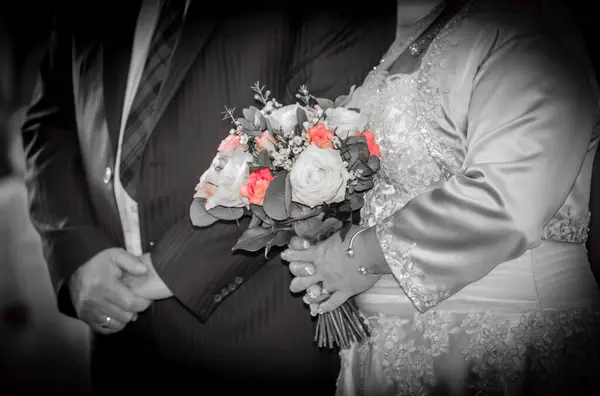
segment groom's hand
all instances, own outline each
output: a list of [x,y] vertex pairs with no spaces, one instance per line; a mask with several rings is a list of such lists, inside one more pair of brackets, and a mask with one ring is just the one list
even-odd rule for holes
[[123,329],[125,325],[136,318],[138,312],[144,311],[150,305],[150,300],[137,296],[122,283],[121,278],[125,273],[135,277],[143,276],[147,273],[147,269],[138,258],[122,249],[113,248],[105,250],[97,254],[84,264],[74,273],[69,282],[69,289],[74,309],[77,317],[86,323],[94,330],[103,334],[115,333]]
[[171,297],[173,296],[172,292],[158,275],[153,265],[150,254],[146,253],[140,257],[140,260],[147,269],[147,273],[141,277],[129,274],[125,274],[123,278],[123,282],[137,295],[143,298],[151,300],[159,300]]

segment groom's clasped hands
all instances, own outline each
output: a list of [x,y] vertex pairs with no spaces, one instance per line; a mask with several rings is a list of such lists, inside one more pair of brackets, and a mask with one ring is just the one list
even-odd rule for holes
[[[366,230],[359,235],[360,228],[354,225],[343,242],[338,232],[324,241],[312,246],[308,241],[298,237],[292,238],[289,247],[281,255],[282,259],[289,262],[289,269],[294,276],[289,289],[295,293],[306,291],[304,302],[308,304],[313,315],[320,314],[334,310],[343,304],[346,300],[371,288],[379,279],[380,275],[364,275],[357,269],[361,266],[374,269],[377,265],[378,256],[375,252],[380,249],[372,244],[374,230]],[[353,242],[352,249],[354,253],[351,258],[347,253],[350,242],[354,234],[358,235]]]
[[120,331],[129,323],[137,319],[137,314],[146,310],[152,301],[171,297],[172,293],[157,274],[148,253],[138,257],[122,249],[113,248],[102,251],[93,257],[78,269],[71,278],[69,285],[69,289],[76,316],[85,322],[95,331],[102,334],[111,334]]

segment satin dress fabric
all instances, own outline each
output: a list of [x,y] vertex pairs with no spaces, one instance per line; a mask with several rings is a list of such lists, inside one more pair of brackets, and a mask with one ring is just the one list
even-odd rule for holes
[[416,71],[408,74],[391,74],[389,69],[407,47],[441,13],[443,6],[436,7],[410,38],[399,34],[384,58],[351,97],[349,107],[362,109],[381,149],[381,167],[374,188],[367,194],[362,214],[363,226],[374,226],[391,273],[355,300],[372,327],[372,338],[341,351],[342,368],[338,380],[337,395],[448,395],[593,394],[600,353],[600,294],[589,267],[585,247],[589,218],[588,207],[592,164],[597,142],[599,114],[595,83],[581,54],[559,43],[537,13],[495,1],[475,0],[467,2],[434,39]]

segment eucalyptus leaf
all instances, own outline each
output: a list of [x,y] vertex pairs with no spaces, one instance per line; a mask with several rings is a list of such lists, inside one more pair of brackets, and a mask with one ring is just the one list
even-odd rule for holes
[[333,101],[329,99],[323,98],[317,98],[317,104],[324,110],[326,110],[335,106]]
[[320,207],[311,208],[307,206],[294,202],[292,202],[292,207],[288,222],[293,222],[302,220],[310,218],[318,215],[323,212]]
[[303,123],[308,121],[307,115],[305,110],[301,107],[298,107],[296,110],[297,124],[301,126],[303,125]]
[[221,220],[237,220],[244,215],[244,208],[233,208],[221,206],[217,206],[208,210],[207,212],[214,217]]
[[265,224],[269,225],[269,226],[273,224],[273,223],[272,219],[268,217],[264,210],[261,206],[253,204],[250,204],[250,210],[253,215],[261,219],[261,221]]
[[321,222],[317,228],[311,230],[307,230],[305,234],[305,238],[314,243],[322,241],[328,238],[343,227],[343,222],[335,218],[331,217]]
[[253,214],[250,222],[248,228],[251,228],[260,227],[262,223],[262,220],[257,216]]
[[250,136],[257,137],[259,137],[262,133],[262,132],[255,129],[250,129],[242,127],[241,130],[246,134]]
[[260,131],[265,131],[265,130],[267,126],[265,118],[260,111],[257,111],[254,116],[254,124],[256,128]]
[[364,198],[362,194],[350,194],[349,199],[350,204],[353,212],[354,211],[361,209],[364,204]]
[[238,118],[237,121],[241,127],[248,130],[255,131],[256,129],[252,121],[248,120],[245,118]]
[[346,138],[345,143],[348,146],[356,144],[367,144],[366,137],[362,135],[351,135]]
[[255,115],[258,110],[256,107],[252,106],[249,108],[243,109],[243,115],[245,119],[251,122],[253,122],[255,117]]
[[265,118],[266,129],[272,133],[274,133],[275,132],[273,127],[269,118],[265,117],[264,120]]
[[241,236],[236,244],[232,249],[232,251],[241,250],[245,251],[254,252],[266,247],[273,238],[274,234],[271,228],[255,227],[253,228],[248,228]]
[[[347,162],[350,168],[354,166],[357,161],[367,162],[370,156],[367,144],[366,143],[354,142],[354,143],[345,145],[341,151],[341,155],[343,160]],[[347,140],[354,138],[355,137],[351,137]]]
[[379,170],[380,166],[380,159],[376,156],[370,156],[367,164],[371,169],[373,172],[377,172]]
[[209,214],[205,208],[206,206],[206,200],[201,198],[195,198],[190,206],[189,213],[191,222],[194,226],[199,227],[206,227],[218,221],[219,219]]
[[291,239],[295,235],[290,231],[280,231],[275,234],[273,238],[268,244],[265,248],[265,258],[267,259],[269,253],[274,246],[284,246],[288,245]]
[[315,230],[320,229],[322,223],[321,219],[316,216],[310,218],[299,220],[293,223],[294,231],[299,237],[305,239],[312,240],[314,237]]
[[354,171],[362,178],[367,178],[372,177],[375,173],[369,165],[365,162],[361,160],[357,160],[351,165],[353,166],[348,166],[349,169]]
[[372,178],[367,178],[369,179],[357,179],[357,183],[353,185],[354,191],[359,192],[363,192],[369,190],[374,187],[374,182]]
[[286,172],[281,172],[276,175],[274,179],[270,184],[266,191],[263,206],[265,213],[271,218],[278,221],[282,221],[288,219],[291,213],[291,184],[289,178],[289,174]]
[[266,168],[270,167],[272,162],[268,151],[267,150],[263,150],[258,153],[258,154],[254,161],[254,165],[259,168]]

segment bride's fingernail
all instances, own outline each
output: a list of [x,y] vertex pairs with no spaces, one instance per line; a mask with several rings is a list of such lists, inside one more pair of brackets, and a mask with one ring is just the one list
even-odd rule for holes
[[306,296],[303,297],[303,302],[306,304],[310,304],[310,301],[308,297]]
[[320,315],[324,313],[324,309],[323,308],[319,308],[318,310],[318,314]]
[[313,268],[311,267],[305,267],[305,269],[308,275],[314,275],[315,272]]
[[310,247],[310,243],[306,240],[303,240],[302,243],[302,247],[306,249]]

